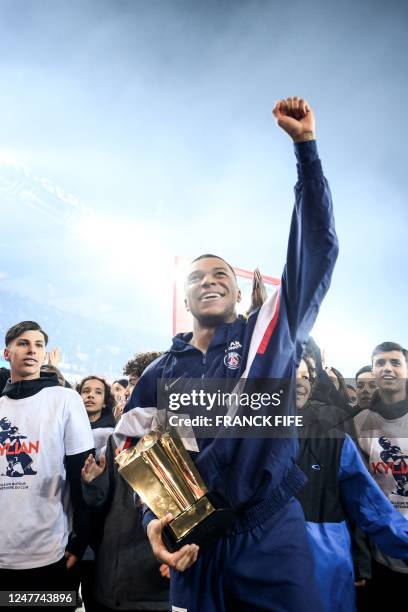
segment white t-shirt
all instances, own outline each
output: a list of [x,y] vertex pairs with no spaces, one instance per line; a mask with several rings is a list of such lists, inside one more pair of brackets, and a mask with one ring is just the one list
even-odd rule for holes
[[[364,410],[357,415],[354,420],[358,436],[358,443],[364,455],[369,472],[397,511],[399,511],[408,521],[408,438],[404,437],[408,429],[408,413],[396,419],[385,419],[382,415],[370,410]],[[408,573],[408,567],[401,560],[392,558],[385,555],[375,547],[374,557],[380,562],[395,571]]]
[[93,448],[93,439],[87,414],[81,398],[75,391],[58,386],[41,389],[36,395],[21,399],[11,399],[5,396],[0,398],[0,497],[1,501],[0,522],[0,568],[11,569],[25,569],[45,566],[56,562],[63,557],[69,536],[69,519],[65,506],[67,483],[64,462],[65,455],[73,455]]

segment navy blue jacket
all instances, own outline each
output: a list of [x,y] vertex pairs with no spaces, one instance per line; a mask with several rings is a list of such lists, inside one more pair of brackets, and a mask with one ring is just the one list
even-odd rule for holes
[[[304,344],[314,323],[322,300],[328,289],[338,250],[337,238],[335,232],[330,191],[318,158],[315,140],[294,145],[298,163],[298,181],[295,187],[296,200],[292,218],[286,264],[282,276],[279,296],[275,301],[269,300],[246,320],[240,317],[235,322],[219,325],[205,355],[189,343],[193,334],[180,334],[174,338],[171,349],[148,368],[135,388],[115,431],[116,435],[138,437],[149,431],[157,404],[156,383],[164,378],[194,377],[199,378],[237,379],[244,374],[248,378],[294,379]],[[209,489],[218,492],[233,509],[247,508],[264,501],[282,506],[305,482],[304,476],[294,463],[298,448],[297,439],[235,439],[216,438],[199,441],[200,452],[193,457],[197,466]],[[236,353],[233,362],[227,356],[232,352]]]

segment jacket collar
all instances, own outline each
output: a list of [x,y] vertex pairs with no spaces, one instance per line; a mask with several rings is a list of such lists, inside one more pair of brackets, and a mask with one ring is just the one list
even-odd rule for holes
[[[212,339],[208,349],[209,350],[217,346],[224,345],[226,344],[236,336],[239,337],[243,327],[246,327],[246,321],[243,316],[239,315],[235,321],[231,323],[225,323],[218,326]],[[181,352],[191,350],[198,350],[190,344],[193,335],[192,331],[188,333],[181,333],[176,335],[173,339],[171,350],[171,352]]]

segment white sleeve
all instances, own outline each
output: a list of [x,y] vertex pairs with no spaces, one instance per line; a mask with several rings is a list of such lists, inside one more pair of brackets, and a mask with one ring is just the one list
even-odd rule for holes
[[65,455],[74,455],[88,450],[94,448],[93,438],[88,416],[81,397],[74,391],[67,390],[67,396],[65,404],[65,418],[64,439]]

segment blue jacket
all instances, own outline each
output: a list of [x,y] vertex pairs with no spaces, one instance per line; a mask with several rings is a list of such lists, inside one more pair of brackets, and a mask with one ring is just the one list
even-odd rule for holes
[[[239,317],[234,323],[219,325],[205,355],[189,344],[192,334],[180,334],[174,338],[171,349],[148,368],[135,388],[116,430],[117,435],[138,437],[147,431],[157,403],[156,383],[167,378],[175,379],[181,377],[199,378],[238,379],[245,372],[246,378],[294,379],[297,366],[301,358],[302,349],[316,318],[321,302],[328,289],[338,250],[337,238],[335,233],[330,191],[319,160],[315,140],[294,145],[298,163],[298,181],[295,188],[296,200],[292,218],[286,263],[281,280],[280,294],[273,308],[270,299],[247,320]],[[282,506],[305,482],[304,476],[294,463],[299,445],[295,438],[230,439],[216,438],[199,441],[200,452],[193,457],[200,472],[210,490],[218,492],[233,509],[247,508],[264,500],[276,507]],[[234,357],[233,364],[228,357],[233,351]]]
[[343,438],[313,437],[302,440],[299,464],[308,477],[308,484],[298,495],[305,514],[308,532],[315,563],[315,576],[326,612],[353,612],[355,608],[355,595],[353,562],[350,536],[347,524],[348,517],[365,532],[385,554],[408,561],[408,522],[392,505],[382,492],[367,470],[353,441],[347,436]]

